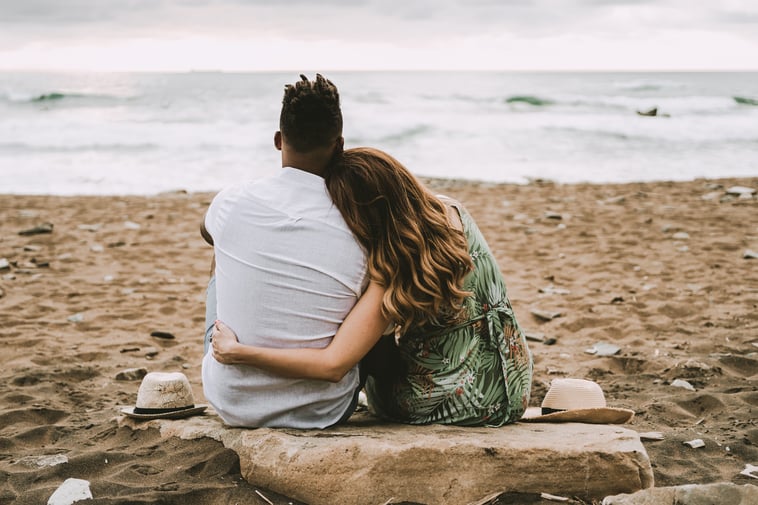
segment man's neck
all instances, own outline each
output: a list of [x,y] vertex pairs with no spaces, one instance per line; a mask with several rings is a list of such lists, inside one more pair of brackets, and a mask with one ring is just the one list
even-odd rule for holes
[[323,177],[327,165],[328,164],[320,160],[315,160],[312,156],[297,155],[297,153],[286,153],[282,152],[282,167],[291,167]]

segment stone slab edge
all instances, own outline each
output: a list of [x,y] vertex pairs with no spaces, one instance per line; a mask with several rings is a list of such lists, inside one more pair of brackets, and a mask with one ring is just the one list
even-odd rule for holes
[[137,429],[158,428],[163,438],[195,439],[205,437],[216,440],[239,455],[242,475],[251,483],[313,505],[354,504],[376,505],[390,499],[440,505],[458,505],[475,502],[484,496],[499,492],[547,493],[593,500],[621,493],[630,493],[653,486],[653,474],[648,455],[635,431],[619,426],[571,423],[553,424],[519,423],[501,428],[465,428],[449,426],[413,426],[358,422],[326,430],[242,429],[226,427],[215,414],[180,420],[158,420],[142,422],[123,417],[118,418],[119,425]]

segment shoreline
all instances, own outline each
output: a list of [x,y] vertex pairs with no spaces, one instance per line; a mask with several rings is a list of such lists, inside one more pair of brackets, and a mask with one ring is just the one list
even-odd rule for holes
[[[758,314],[758,259],[744,257],[746,251],[758,251],[758,195],[747,198],[725,195],[728,186],[758,187],[758,177],[602,184],[538,182],[521,184],[418,177],[434,191],[459,199],[476,219],[503,271],[517,318],[525,331],[557,339],[555,346],[530,342],[536,365],[531,405],[539,405],[552,377],[585,377],[601,383],[609,405],[635,409],[636,417],[627,427],[640,432],[661,432],[664,440],[644,442],[655,471],[656,486],[725,481],[752,485],[755,481],[738,473],[758,460]],[[212,251],[199,236],[199,223],[214,193],[174,192],[151,195],[70,196],[2,194],[0,200],[3,232],[0,237],[0,324],[6,349],[0,379],[0,501],[19,504],[44,502],[67,476],[90,480],[94,497],[126,501],[140,497],[176,504],[201,496],[205,504],[249,497],[252,488],[239,481],[233,454],[205,440],[157,445],[155,433],[134,434],[116,427],[119,406],[133,405],[140,380],[115,380],[116,374],[132,367],[155,371],[182,371],[189,377],[198,403],[204,403],[200,378],[204,292]],[[584,352],[601,341],[621,347],[617,354],[602,357]],[[39,467],[40,456],[65,455],[69,463]],[[45,222],[54,224],[52,233],[18,235]],[[548,322],[531,315],[537,309],[562,314]],[[175,339],[151,338],[153,331],[171,332]],[[261,489],[276,504],[292,501]],[[703,439],[705,446],[696,450],[683,443]],[[693,390],[674,385],[685,380]]]

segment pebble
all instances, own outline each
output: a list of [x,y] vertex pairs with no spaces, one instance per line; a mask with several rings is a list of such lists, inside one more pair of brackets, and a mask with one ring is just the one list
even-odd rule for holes
[[696,391],[696,389],[688,381],[680,379],[676,379],[670,383],[671,386],[676,387],[682,388],[691,391]]
[[104,251],[104,247],[102,245],[98,244],[92,244],[94,245],[90,246],[90,250],[93,252],[99,253]]
[[621,349],[618,345],[603,342],[599,342],[595,344],[594,343],[593,347],[586,349],[585,352],[586,353],[598,356],[611,356],[617,354]]
[[601,201],[601,203],[608,204],[621,204],[625,202],[626,200],[625,196],[617,196],[615,197],[611,197]]
[[163,339],[175,339],[174,335],[168,332],[160,331],[154,331],[150,333],[150,336]]
[[543,493],[545,492],[541,493],[540,498],[549,501],[564,502],[568,502],[570,498],[561,496],[549,494],[550,493]]
[[663,433],[659,432],[646,432],[644,433],[639,433],[639,437],[643,440],[658,441],[664,440],[664,436]]
[[10,269],[10,265],[9,261],[5,258],[0,258],[0,270],[6,270]]
[[688,233],[686,232],[677,232],[672,235],[672,238],[676,240],[688,240],[690,237]]
[[756,190],[752,188],[741,186],[733,186],[725,190],[726,194],[731,195],[740,196],[744,194],[752,195],[752,194],[756,193]]
[[70,316],[66,319],[70,322],[75,322],[73,323],[81,322],[85,319],[82,313],[77,313],[75,314]]
[[18,462],[30,467],[50,467],[68,463],[68,457],[63,454],[53,454],[55,455],[35,456],[30,456],[19,459]]
[[740,475],[742,475],[757,479],[758,479],[758,466],[750,464],[746,464],[745,468],[740,472]]
[[78,229],[86,231],[95,232],[99,230],[102,226],[102,224],[78,224]]
[[18,234],[24,236],[28,236],[40,234],[47,234],[52,233],[54,224],[50,223],[43,223],[39,225],[32,228],[20,231]]
[[156,356],[159,352],[158,348],[152,347],[145,347],[144,350],[145,356],[149,358]]
[[128,229],[135,230],[141,229],[141,225],[137,223],[131,221],[127,221],[125,222],[124,223],[124,227]]
[[82,500],[93,499],[89,485],[89,481],[73,478],[68,478],[63,483],[48,499],[47,505],[71,505],[76,502]]
[[560,220],[564,219],[563,218],[562,214],[555,212],[550,211],[546,211],[544,215],[547,219]]
[[139,368],[132,368],[123,370],[119,372],[115,375],[115,380],[128,381],[133,381],[140,380],[146,376],[148,372],[146,368],[141,367]]
[[562,314],[558,312],[547,311],[539,309],[533,309],[530,313],[539,319],[547,321],[560,317]]
[[687,445],[692,448],[701,448],[705,446],[705,442],[701,439],[694,439],[692,440],[683,442],[683,444]]
[[570,294],[570,291],[566,289],[561,288],[557,288],[553,285],[551,284],[543,288],[540,288],[539,291],[541,293],[548,294],[552,294],[565,295]]
[[743,258],[746,259],[758,259],[758,252],[752,251],[754,250],[747,249],[743,254]]

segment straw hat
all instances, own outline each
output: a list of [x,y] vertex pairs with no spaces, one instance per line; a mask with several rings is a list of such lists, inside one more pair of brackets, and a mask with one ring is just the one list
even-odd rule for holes
[[162,418],[171,419],[182,418],[201,413],[208,407],[204,405],[195,406],[192,390],[188,380],[184,374],[179,372],[171,373],[151,372],[144,377],[138,391],[136,406],[122,409],[122,413],[130,417],[140,419],[157,419]]
[[542,403],[541,409],[536,407],[528,408],[521,421],[540,422],[575,422],[597,424],[624,424],[633,418],[635,412],[628,409],[607,407],[604,394],[600,386],[596,382],[580,379],[566,378],[552,380],[551,385]]

